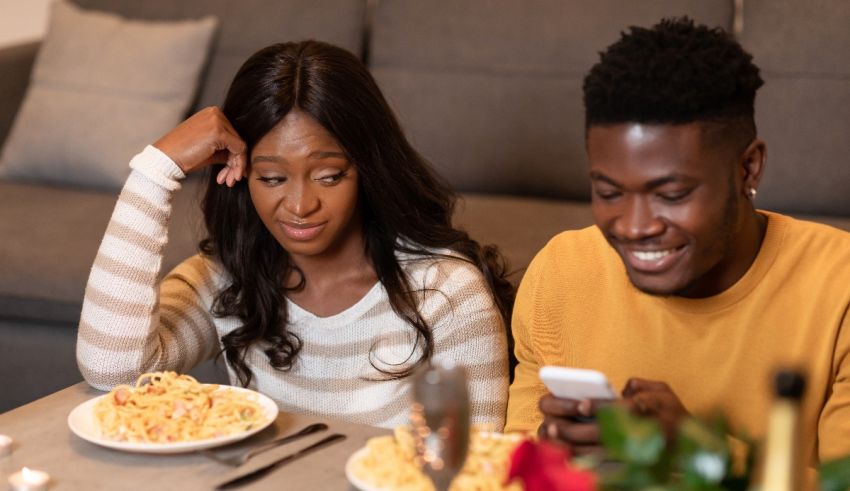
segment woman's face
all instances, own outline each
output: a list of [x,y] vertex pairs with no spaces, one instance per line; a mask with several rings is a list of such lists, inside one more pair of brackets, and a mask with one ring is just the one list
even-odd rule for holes
[[302,258],[333,255],[348,247],[362,248],[361,224],[357,207],[358,187],[357,169],[346,157],[340,145],[324,128],[308,114],[294,109],[280,122],[257,142],[250,155],[249,190],[253,204],[263,223],[296,263]]

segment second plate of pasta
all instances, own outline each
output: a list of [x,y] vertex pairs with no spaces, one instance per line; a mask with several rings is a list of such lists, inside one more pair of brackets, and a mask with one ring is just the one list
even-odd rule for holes
[[[109,448],[129,452],[166,454],[187,452],[224,445],[246,438],[264,429],[274,422],[278,414],[278,408],[274,401],[262,394],[248,389],[223,385],[214,390],[213,394],[226,394],[228,398],[248,401],[258,409],[258,414],[252,415],[249,423],[228,431],[220,431],[216,428],[203,428],[192,435],[187,435],[183,429],[181,434],[171,427],[166,430],[176,433],[159,441],[152,441],[151,435],[136,436],[128,433],[138,430],[121,428],[118,435],[108,427],[113,421],[108,422],[102,415],[103,407],[113,404],[111,399],[119,399],[114,391],[87,401],[77,406],[68,416],[68,425],[72,432],[81,438],[95,444]],[[158,425],[155,421],[140,421],[137,427],[148,428]],[[152,408],[150,418],[162,417],[162,411]],[[219,425],[221,417],[217,417],[213,422],[205,423],[206,427]],[[163,425],[171,423],[170,418],[165,418]],[[132,426],[122,422],[122,426]],[[190,411],[192,405],[187,405]]]
[[[362,491],[434,491],[434,486],[430,481],[419,469],[415,462],[415,453],[409,426],[396,427],[393,435],[372,438],[348,459],[345,470],[349,482],[356,488]],[[472,430],[469,451],[463,470],[455,479],[450,489],[454,491],[468,490],[509,491],[518,491],[522,489],[519,483],[505,484],[511,453],[524,437],[519,434],[503,434],[486,431]]]

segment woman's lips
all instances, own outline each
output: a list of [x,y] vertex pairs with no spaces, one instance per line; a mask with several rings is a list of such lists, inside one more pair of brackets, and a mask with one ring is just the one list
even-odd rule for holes
[[320,234],[327,222],[317,223],[303,223],[305,224],[290,222],[279,222],[281,228],[286,236],[291,239],[297,241],[308,241],[313,239]]
[[628,249],[624,249],[623,257],[628,264],[632,269],[642,273],[658,274],[668,269],[685,254],[685,246],[664,249],[642,250]]

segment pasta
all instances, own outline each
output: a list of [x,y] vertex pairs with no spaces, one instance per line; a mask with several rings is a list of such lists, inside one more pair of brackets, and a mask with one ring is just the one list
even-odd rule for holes
[[216,384],[202,384],[192,377],[171,372],[155,372],[141,375],[134,386],[118,385],[94,406],[94,415],[104,437],[115,440],[139,443],[166,443],[191,441],[212,438],[244,432],[267,421],[267,417],[259,403],[251,395],[232,390],[220,389]]
[[[395,429],[393,436],[372,437],[367,443],[365,456],[352,462],[352,471],[358,479],[378,489],[391,489],[395,491],[435,491],[432,482],[420,471],[410,428],[406,426],[400,426]],[[472,431],[467,459],[462,470],[453,481],[450,491],[470,490],[475,491],[519,491],[523,487],[518,483],[505,484],[511,452],[524,437],[518,434],[502,434],[483,431]]]

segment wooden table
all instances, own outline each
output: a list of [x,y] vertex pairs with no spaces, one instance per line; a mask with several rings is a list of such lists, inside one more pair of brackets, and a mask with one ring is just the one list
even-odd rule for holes
[[344,466],[349,456],[364,445],[370,437],[390,433],[384,429],[306,416],[281,413],[273,425],[248,439],[220,450],[227,453],[294,431],[310,423],[321,421],[329,424],[329,429],[259,455],[237,470],[211,461],[197,454],[157,455],[127,453],[100,447],[83,440],[71,432],[67,424],[68,413],[79,404],[102,393],[82,382],[29,404],[0,415],[0,434],[10,435],[15,440],[11,456],[0,457],[0,490],[8,489],[8,476],[25,466],[48,472],[51,477],[50,490],[108,490],[123,489],[182,490],[209,489],[230,477],[235,477],[274,459],[295,451],[332,433],[338,432],[347,435],[347,439],[296,460],[276,470],[271,474],[241,489],[252,490],[352,490],[344,474]]

